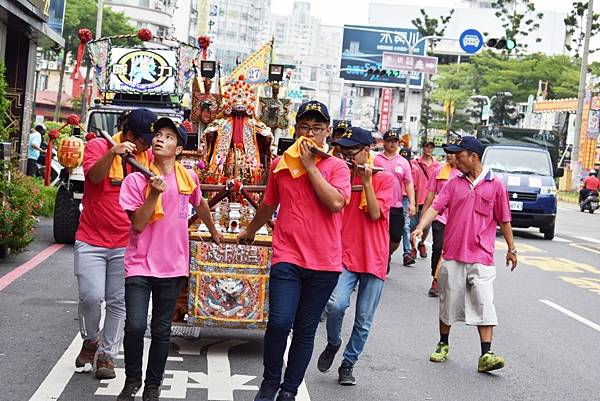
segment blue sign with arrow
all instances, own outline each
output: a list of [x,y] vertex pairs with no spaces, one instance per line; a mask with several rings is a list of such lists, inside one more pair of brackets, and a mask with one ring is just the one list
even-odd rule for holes
[[473,54],[480,50],[484,43],[482,34],[478,30],[474,29],[467,29],[460,35],[459,42],[461,49],[465,52],[469,54]]

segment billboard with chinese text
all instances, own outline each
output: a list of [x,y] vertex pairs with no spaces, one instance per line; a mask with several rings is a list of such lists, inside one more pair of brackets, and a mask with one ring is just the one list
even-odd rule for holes
[[[377,83],[405,85],[407,72],[402,71],[387,75],[379,75],[367,74],[367,69],[382,69],[383,52],[403,53],[408,54],[410,45],[411,47],[422,37],[416,29],[349,25],[344,25],[340,78],[353,81],[361,81]],[[410,86],[417,89],[422,88],[423,82],[422,74],[414,72],[410,74]],[[418,55],[425,55],[425,41],[415,47],[413,54]]]

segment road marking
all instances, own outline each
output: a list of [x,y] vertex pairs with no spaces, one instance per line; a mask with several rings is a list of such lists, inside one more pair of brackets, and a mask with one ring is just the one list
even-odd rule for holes
[[553,302],[548,300],[544,300],[540,299],[540,303],[541,302],[570,317],[582,323],[595,330],[600,332],[600,325],[597,324],[571,311]]
[[553,241],[557,242],[570,243],[573,241],[564,238],[555,236],[553,240]]
[[600,270],[598,270],[593,266],[583,263],[578,263],[568,259],[564,258],[538,257],[530,256],[520,256],[519,261],[525,264],[539,268],[540,270],[554,272],[580,273],[587,272],[596,274],[600,274]]
[[584,241],[587,242],[591,243],[600,244],[600,240],[593,238],[582,236],[573,236],[576,238]]
[[574,285],[580,288],[589,290],[599,295],[600,295],[600,279],[596,278],[579,278],[563,276],[558,277],[564,281]]
[[[517,248],[519,253],[546,253],[546,251],[531,245],[517,241],[515,244],[516,248]],[[507,250],[507,244],[504,242],[496,240],[496,248],[502,250]]]
[[53,244],[39,253],[29,260],[11,271],[0,278],[0,292],[13,282],[28,272],[36,267],[55,253],[59,250],[64,247],[64,244]]
[[[296,401],[311,401],[310,395],[309,395],[305,380],[303,380],[299,388],[298,387],[298,392],[296,396]],[[287,340],[287,346],[284,355],[284,359],[287,366],[287,362],[289,354],[289,350],[291,345],[292,338],[290,335]]]
[[79,333],[78,333],[73,340],[70,345],[54,367],[30,399],[28,401],[44,401],[57,400],[60,396],[74,373],[74,362],[78,355],[82,345],[83,341]]
[[600,251],[587,247],[583,244],[581,244],[571,243],[570,246],[587,251],[595,253],[600,254]]

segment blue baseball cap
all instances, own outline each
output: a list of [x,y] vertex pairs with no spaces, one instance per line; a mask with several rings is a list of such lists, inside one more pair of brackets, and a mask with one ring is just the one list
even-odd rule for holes
[[314,101],[309,101],[301,104],[296,115],[296,121],[310,113],[317,114],[324,119],[329,123],[331,119],[326,105],[320,102],[312,100]]
[[127,124],[129,128],[134,134],[134,136],[144,139],[149,145],[152,143],[153,133],[153,125],[156,121],[158,117],[155,113],[147,109],[143,108],[132,110],[127,119]]
[[172,120],[168,117],[162,117],[157,120],[154,124],[154,133],[156,133],[162,128],[168,127],[175,131],[183,143],[184,147],[187,143],[188,137],[188,133],[184,126],[177,122]]
[[337,145],[341,147],[354,147],[358,145],[370,146],[373,142],[373,138],[371,132],[359,127],[351,127],[342,136],[342,137],[332,142],[333,145]]
[[390,141],[395,140],[399,141],[399,135],[398,130],[394,129],[392,129],[388,131],[383,135],[383,140],[386,141]]
[[484,152],[484,148],[480,141],[476,137],[472,136],[464,136],[458,144],[450,144],[443,147],[445,152],[451,154],[458,153],[465,150],[471,151],[476,153],[481,156],[482,156]]

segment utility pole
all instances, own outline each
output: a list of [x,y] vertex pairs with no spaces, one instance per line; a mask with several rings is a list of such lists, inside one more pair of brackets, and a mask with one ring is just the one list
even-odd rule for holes
[[[98,5],[97,16],[96,27],[95,38],[98,39],[101,37],[102,30],[103,14],[104,0],[98,0]],[[90,106],[94,102],[97,91],[97,83],[95,73],[93,78],[92,76],[92,90],[90,98]],[[88,68],[92,68],[91,64]]]
[[577,106],[576,115],[574,141],[571,156],[572,188],[577,190],[581,166],[579,162],[580,144],[580,135],[581,131],[585,96],[589,49],[589,44],[593,18],[593,0],[589,0],[587,10],[587,19],[585,36],[584,41],[584,46],[582,55]]

